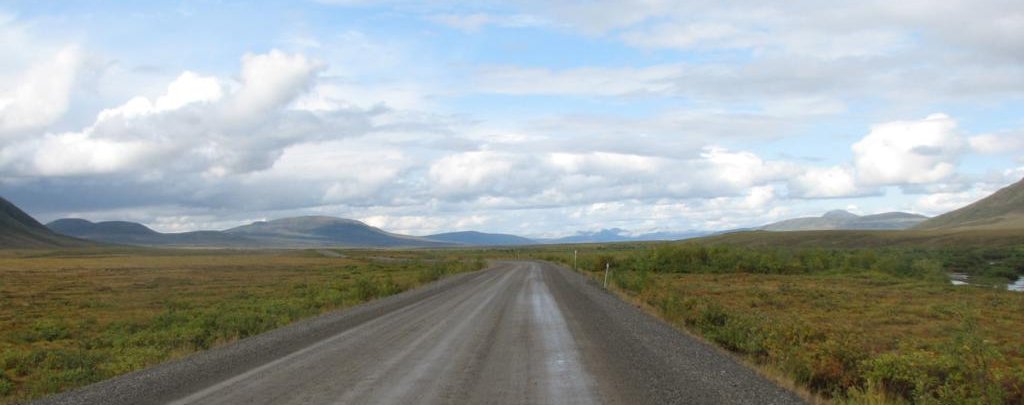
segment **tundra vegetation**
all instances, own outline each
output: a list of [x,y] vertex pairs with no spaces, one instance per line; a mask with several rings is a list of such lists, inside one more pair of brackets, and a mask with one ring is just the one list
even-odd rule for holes
[[[813,399],[842,403],[919,404],[976,403],[1024,403],[1024,293],[1006,291],[1005,284],[1024,274],[1024,247],[806,248],[714,246],[695,243],[579,246],[579,269],[601,281],[606,264],[611,265],[610,287],[674,325],[733,352],[771,375],[810,392]],[[571,246],[556,254],[549,250],[532,251],[531,256],[573,265]],[[952,286],[947,273],[966,272],[978,286]]]
[[453,273],[476,270],[485,266],[483,259],[461,259],[448,252],[328,251],[256,251],[108,249],[93,248],[58,251],[0,251],[0,404],[18,402],[78,387],[267,331],[301,319],[407,290]]

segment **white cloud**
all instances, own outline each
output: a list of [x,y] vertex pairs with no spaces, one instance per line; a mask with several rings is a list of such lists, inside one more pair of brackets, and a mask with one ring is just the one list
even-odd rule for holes
[[968,142],[972,150],[978,153],[987,154],[997,154],[1012,153],[1024,151],[1024,133],[1019,134],[1015,133],[1011,134],[986,134],[969,137]]
[[312,111],[326,111],[356,108],[369,109],[383,107],[397,110],[416,111],[428,110],[436,103],[429,99],[429,91],[421,84],[410,82],[401,82],[397,81],[383,84],[368,84],[338,81],[319,80],[308,93],[301,95],[291,106],[296,109]]
[[278,50],[273,50],[266,54],[247,54],[242,57],[242,64],[240,89],[234,94],[229,110],[229,116],[239,121],[254,120],[273,109],[283,107],[308,89],[312,82],[316,73],[323,68],[321,64],[310,60],[300,54],[290,55]]
[[21,143],[13,147],[0,149],[0,167],[12,166],[15,171],[36,176],[65,176],[112,173],[132,168],[144,163],[147,157],[154,152],[154,147],[146,142],[129,140],[125,141],[92,138],[86,133],[65,133],[63,134],[50,134]]
[[[1015,153],[1023,148],[1015,131],[966,137],[946,115],[876,125],[847,154],[835,134],[891,114],[919,114],[947,101],[981,101],[1004,108],[1024,94],[1024,65],[1020,64],[1019,2],[984,1],[918,2],[874,2],[826,6],[812,1],[733,3],[621,0],[462,5],[442,2],[378,2],[338,0],[363,7],[382,22],[425,20],[480,35],[454,35],[429,24],[413,25],[421,35],[374,29],[372,34],[311,24],[275,43],[307,54],[274,51],[243,56],[237,72],[224,72],[224,60],[211,60],[173,77],[178,68],[114,86],[135,63],[160,64],[130,51],[99,49],[112,64],[95,90],[83,85],[83,66],[62,70],[57,46],[38,46],[7,29],[13,20],[0,15],[0,48],[16,62],[0,64],[0,118],[20,102],[15,89],[32,71],[72,78],[67,83],[35,81],[26,100],[57,100],[18,118],[32,122],[0,141],[0,184],[52,212],[71,210],[51,201],[82,195],[69,204],[78,212],[141,220],[150,217],[167,229],[314,213],[362,218],[387,229],[423,233],[468,227],[496,231],[566,234],[576,229],[622,227],[640,231],[747,226],[845,201],[824,199],[854,198],[868,212],[879,205],[865,197],[900,188],[908,206],[912,194],[930,194],[918,204],[923,212],[961,203],[976,176],[959,172],[962,153]],[[795,134],[829,140],[827,146],[798,145],[796,154],[816,155],[804,162],[768,159],[765,150],[787,147]],[[541,27],[524,37],[489,37],[492,28]],[[500,109],[532,95],[548,96],[539,103]],[[582,45],[549,62],[545,57],[566,44]],[[493,65],[521,55],[530,65]],[[640,49],[609,48],[596,51],[610,40]],[[435,38],[468,40],[437,46]],[[978,119],[949,110],[968,123]],[[106,46],[99,34],[90,43]]]
[[763,209],[776,200],[776,191],[774,186],[770,185],[761,186],[751,187],[749,192],[744,201],[744,204],[751,209]]
[[67,47],[55,53],[48,59],[37,63],[29,67],[16,78],[5,80],[7,83],[0,84],[0,135],[45,127],[61,117],[67,110],[72,87],[81,62],[80,51],[75,47]]
[[547,25],[547,21],[534,16],[521,14],[513,15],[499,15],[483,13],[472,13],[470,14],[440,14],[429,17],[429,20],[446,26],[467,32],[476,32],[487,26],[496,26],[504,28],[518,28],[533,27]]
[[204,77],[192,72],[186,71],[180,75],[177,79],[168,86],[166,94],[158,98],[154,104],[155,112],[179,109],[187,105],[195,103],[208,103],[217,101],[221,99],[223,95],[223,90],[219,80],[213,77]]
[[512,66],[487,67],[478,71],[474,78],[473,91],[515,95],[543,94],[550,95],[617,96],[647,94],[666,94],[673,88],[672,79],[676,78],[683,72],[681,65],[660,65],[641,68],[581,68],[562,70],[553,70],[541,68],[523,68]]
[[959,156],[963,149],[964,142],[958,130],[956,121],[945,114],[932,114],[923,120],[915,121],[897,121],[874,126],[868,135],[852,146],[855,167],[858,181],[865,185],[900,185],[933,183],[948,178],[954,174]]
[[546,173],[540,161],[528,155],[488,151],[473,151],[448,155],[430,165],[428,177],[437,196],[452,198],[477,198],[487,196],[499,196],[508,198],[521,197],[536,193],[544,188],[550,175]]
[[821,168],[811,167],[806,168],[800,175],[790,180],[788,184],[788,189],[791,196],[802,198],[837,198],[864,195],[866,191],[858,185],[852,168],[843,166]]
[[715,184],[719,187],[732,186],[725,189],[742,190],[754,186],[790,177],[798,168],[791,163],[778,161],[765,161],[754,153],[744,151],[734,152],[718,147],[708,147],[701,155],[702,161],[707,165],[698,176],[711,184]]
[[718,47],[732,48],[749,46],[740,37],[741,31],[731,24],[717,23],[695,23],[689,24],[665,23],[652,27],[647,31],[641,32],[635,31],[627,32],[624,36],[625,41],[630,44],[643,47],[662,48],[688,48],[712,42]]
[[[320,65],[301,55],[291,55],[275,50],[263,55],[246,54],[242,59],[241,81],[237,83],[185,71],[168,85],[164,94],[152,99],[136,96],[119,106],[101,110],[93,124],[80,130],[35,137],[0,146],[0,166],[19,176],[65,176],[136,171],[163,173],[171,172],[200,173],[220,177],[229,173],[254,171],[270,167],[286,147],[298,143],[364,132],[366,118],[361,112],[329,111],[316,114],[286,110],[286,105],[307,89]],[[228,94],[224,88],[233,88]]]
[[219,101],[223,96],[222,86],[216,78],[201,76],[193,72],[186,71],[168,85],[165,94],[152,101],[144,97],[135,97],[120,106],[103,110],[98,114],[97,121],[104,121],[117,118],[130,119],[157,113],[177,110],[194,103],[209,103]]
[[[766,161],[749,152],[735,152],[717,147],[708,147],[699,156],[688,158],[674,158],[603,152],[568,153],[564,152],[535,153],[528,151],[517,152],[475,151],[447,155],[431,164],[428,178],[431,185],[430,196],[453,201],[476,201],[481,207],[538,207],[586,204],[630,199],[650,201],[666,198],[691,198],[747,195],[751,189],[784,179],[794,172],[795,166],[786,162]],[[774,197],[774,189],[761,188],[748,202],[767,201],[769,190]]]
[[953,210],[959,209],[980,199],[994,192],[994,190],[984,190],[976,188],[967,191],[951,193],[935,193],[922,196],[915,201],[913,206],[915,212],[920,212],[930,216],[940,215]]

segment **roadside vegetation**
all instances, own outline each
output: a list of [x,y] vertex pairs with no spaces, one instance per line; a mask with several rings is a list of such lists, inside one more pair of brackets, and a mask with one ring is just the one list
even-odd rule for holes
[[[698,335],[742,357],[783,380],[791,381],[821,398],[839,403],[918,404],[977,403],[981,404],[1024,403],[1024,293],[1004,291],[1007,282],[1024,274],[1024,247],[930,247],[870,249],[751,247],[686,243],[638,245],[612,245],[579,247],[579,268],[601,282],[606,262],[612,269],[609,286],[678,327]],[[532,252],[531,256],[573,265],[571,247],[556,254],[549,248]],[[990,286],[951,286],[948,272],[967,272],[975,282],[987,282]]]
[[447,252],[331,251],[210,251],[122,249],[78,249],[62,251],[0,252],[0,404],[18,402],[78,387],[267,331],[310,316],[395,294],[455,273],[478,270],[486,265],[481,258],[464,259]]
[[[243,251],[112,249],[0,252],[0,404],[21,401],[77,387],[254,335],[308,317],[403,291],[455,273],[481,269],[487,259],[543,259],[573,266],[573,250],[579,251],[577,268],[601,282],[606,263],[611,266],[610,288],[671,323],[740,356],[779,380],[791,382],[821,399],[837,403],[910,404],[983,403],[1024,403],[1024,294],[1002,290],[1006,283],[1024,273],[1024,246],[1009,244],[952,244],[862,248],[814,245],[726,244],[705,240],[686,243],[639,243],[487,249]],[[948,273],[967,273],[978,286],[951,286]]]

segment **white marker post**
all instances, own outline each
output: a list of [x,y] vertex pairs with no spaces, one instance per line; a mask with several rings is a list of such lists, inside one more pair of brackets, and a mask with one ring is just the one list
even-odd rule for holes
[[576,250],[574,250],[574,271],[578,271],[577,261],[577,257],[578,251]]
[[608,289],[607,288],[608,282],[608,276],[610,269],[610,263],[608,262],[606,262],[606,269],[604,279],[604,288]]

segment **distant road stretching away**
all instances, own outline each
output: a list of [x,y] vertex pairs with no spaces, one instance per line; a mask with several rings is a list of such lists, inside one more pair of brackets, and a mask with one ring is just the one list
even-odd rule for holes
[[181,360],[38,401],[45,404],[479,404],[786,404],[803,403],[798,397],[772,383],[713,348],[679,332],[622,301],[579,274],[551,264],[535,262],[500,262],[488,270],[452,277],[426,287],[358,307],[321,316]]

